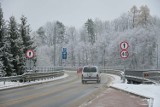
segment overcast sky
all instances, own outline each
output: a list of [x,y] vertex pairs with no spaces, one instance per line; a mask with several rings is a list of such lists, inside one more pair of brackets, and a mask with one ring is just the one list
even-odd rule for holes
[[80,28],[86,21],[89,18],[95,19],[98,18],[104,21],[107,20],[112,20],[118,17],[122,14],[128,11],[135,4],[138,8],[142,5],[147,5],[150,9],[151,15],[152,15],[160,17],[160,0],[0,0],[2,2],[2,6],[4,14],[4,19],[8,20],[10,16],[14,15],[16,18],[18,22],[22,14],[26,16],[28,19],[29,24],[30,24],[32,29],[35,30],[49,21],[54,21],[58,20],[62,22],[64,25],[69,26],[75,26],[76,28]]

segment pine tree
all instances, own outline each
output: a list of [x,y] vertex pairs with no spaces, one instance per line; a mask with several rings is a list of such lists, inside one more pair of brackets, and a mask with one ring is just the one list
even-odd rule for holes
[[24,53],[29,49],[35,49],[35,47],[33,47],[33,42],[30,37],[30,31],[31,33],[29,25],[27,25],[27,18],[24,16],[22,16],[21,18],[20,31],[19,29],[20,33],[20,34],[22,38],[24,47]]
[[3,47],[4,43],[3,41],[4,35],[4,25],[3,14],[2,9],[0,4],[0,71],[4,72],[3,67],[3,63],[2,58],[3,54],[2,54],[4,46]]
[[92,46],[95,42],[96,37],[95,32],[95,26],[93,21],[91,20],[93,19],[88,19],[86,23],[85,22],[85,27],[86,27],[89,39],[89,41],[91,44]]
[[4,45],[3,54],[2,61],[3,59],[3,63],[4,67],[3,65],[3,70],[5,70],[6,76],[11,76],[14,71],[14,68],[12,67],[14,67],[12,63],[13,61],[13,56],[11,52],[11,44],[9,40],[9,36],[7,35],[4,39],[5,44]]
[[[19,28],[20,35],[22,39],[23,47],[24,45],[23,52],[25,55],[26,51],[31,49],[32,50],[37,51],[35,50],[36,46],[34,46],[34,44],[32,43],[35,43],[31,40],[30,33],[31,31],[29,25],[27,23],[27,18],[24,16],[22,16],[21,19],[20,30]],[[34,62],[34,67],[35,65],[35,64],[37,60],[37,59],[35,56],[33,60]],[[25,58],[25,62],[26,64],[26,60]]]
[[11,43],[11,52],[13,55],[13,63],[12,61],[15,70],[14,72],[19,75],[23,74],[25,67],[25,55],[23,51],[24,49],[24,47],[22,43],[23,43],[22,38],[20,36],[17,25],[16,21],[13,15],[12,17],[10,17],[8,28],[8,33],[10,37],[9,39]]
[[7,75],[5,76],[10,76],[14,70],[13,67],[12,62],[13,60],[10,48],[12,47],[10,47],[11,45],[9,41],[8,42],[9,38],[9,37],[7,33],[7,30],[4,19],[3,18],[3,14],[1,6],[0,8],[0,68],[3,73]]

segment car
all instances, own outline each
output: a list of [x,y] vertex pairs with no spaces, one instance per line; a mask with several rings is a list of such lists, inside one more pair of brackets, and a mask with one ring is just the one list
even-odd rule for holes
[[99,71],[97,66],[85,66],[84,68],[83,66],[82,73],[82,84],[83,84],[87,83],[87,81],[97,81],[95,82],[99,83],[101,82],[101,78],[100,71]]
[[79,67],[77,70],[77,74],[82,74],[82,71],[83,67]]

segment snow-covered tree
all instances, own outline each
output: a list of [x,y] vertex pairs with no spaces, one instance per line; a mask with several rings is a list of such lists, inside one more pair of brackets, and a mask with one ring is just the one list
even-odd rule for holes
[[[22,16],[21,19],[21,24],[19,26],[20,37],[22,38],[23,54],[24,54],[28,51],[26,50],[34,50],[36,52],[35,48],[37,47],[32,43],[34,43],[32,39],[31,38],[30,33],[31,31],[29,25],[27,23],[27,18],[24,16]],[[33,60],[34,64],[34,66],[35,66],[37,58],[36,59],[36,55]],[[25,63],[27,63],[27,61],[25,58]]]
[[88,19],[86,23],[85,24],[86,29],[88,34],[89,42],[93,45],[94,44],[96,40],[95,41],[96,37],[95,30],[95,26],[93,20],[92,19]]
[[22,39],[24,48],[24,53],[29,49],[35,49],[34,45],[33,47],[33,42],[30,35],[31,30],[30,29],[29,25],[27,23],[27,18],[24,16],[22,16],[21,19],[21,24],[19,25],[19,29],[20,35]]
[[133,29],[134,28],[137,26],[138,22],[138,18],[139,12],[138,8],[134,5],[130,10],[131,24]]
[[5,23],[3,18],[3,14],[2,9],[0,4],[0,71],[4,72],[3,65],[3,60],[2,60],[4,48],[4,43],[5,29]]
[[45,31],[43,27],[40,27],[37,31],[38,36],[37,34],[38,44],[36,45],[47,45],[47,38],[45,34]]
[[[63,46],[65,33],[65,26],[63,25],[64,24],[58,21],[56,21],[54,29],[54,39],[53,37],[54,43],[56,40],[56,44],[60,45],[59,46],[58,50],[59,56],[58,63],[59,61],[58,65],[61,66],[62,66],[62,58],[61,54]],[[55,44],[54,46],[56,46]]]
[[14,16],[12,16],[11,18],[10,16],[8,27],[8,33],[10,38],[9,39],[11,43],[11,52],[13,55],[13,62],[12,62],[14,66],[15,71],[14,72],[18,74],[19,75],[20,75],[24,72],[25,66],[25,55],[23,51],[24,49],[23,42],[18,29],[17,23]]
[[70,50],[68,54],[69,54],[69,57],[67,58],[71,58],[69,59],[72,66],[75,66],[76,62],[75,52],[76,54],[75,49],[75,45],[77,42],[77,38],[76,40],[77,33],[75,27],[71,27],[69,28],[68,28],[66,33],[68,34],[66,34],[68,37],[69,46],[69,50]]
[[1,6],[0,9],[0,68],[3,73],[7,75],[5,76],[10,76],[13,72],[14,71],[12,63],[13,60],[11,52],[11,45],[9,39],[9,37],[7,33],[7,28],[5,24],[5,22],[3,18],[3,14]]
[[145,5],[146,6],[141,6],[139,11],[140,11],[138,19],[139,20],[138,23],[139,25],[146,26],[149,24],[150,24],[151,17],[149,8]]

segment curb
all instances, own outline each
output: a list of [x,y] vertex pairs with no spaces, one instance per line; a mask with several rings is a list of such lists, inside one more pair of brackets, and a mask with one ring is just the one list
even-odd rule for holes
[[148,103],[148,107],[153,107],[154,98],[147,96],[142,95],[129,91],[128,91],[124,89],[119,88],[112,86],[108,86],[111,88],[122,91],[128,93],[132,94],[136,96],[140,96],[138,97],[149,99]]
[[[63,79],[69,76],[67,75],[66,77],[55,80],[45,81],[34,83],[28,84],[24,84],[23,86],[23,84],[19,86],[11,87],[6,88],[2,89],[0,89],[0,91],[3,91],[13,89],[21,88],[29,86],[39,85],[40,84],[47,83],[59,80]],[[64,75],[63,74],[63,76],[64,76]]]

